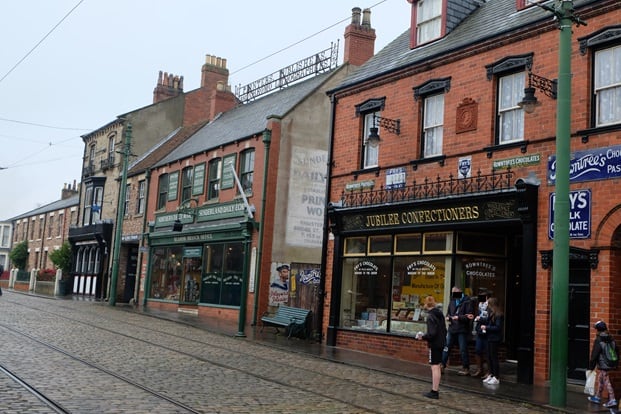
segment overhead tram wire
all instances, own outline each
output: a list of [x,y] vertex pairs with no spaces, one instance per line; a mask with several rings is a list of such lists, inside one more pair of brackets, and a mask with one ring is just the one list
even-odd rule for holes
[[46,39],[55,29],[59,27],[68,16],[72,14],[74,10],[84,2],[84,0],[80,0],[57,24],[53,26],[51,30],[38,42],[15,64],[9,70],[5,75],[0,78],[0,83],[10,75],[31,53],[32,54],[37,47],[46,40]]

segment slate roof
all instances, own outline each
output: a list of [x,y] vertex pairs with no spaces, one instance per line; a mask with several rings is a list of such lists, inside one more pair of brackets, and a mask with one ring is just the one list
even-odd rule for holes
[[273,115],[282,117],[292,110],[310,94],[321,86],[338,68],[332,70],[272,93],[256,100],[242,105],[221,114],[198,131],[186,141],[157,163],[154,167],[161,166],[180,159],[245,138],[261,132],[265,129],[268,116]]
[[63,209],[70,207],[79,205],[79,194],[77,194],[68,198],[59,200],[53,202],[30,211],[14,217],[7,221],[12,221],[33,216]]
[[165,157],[187,140],[201,128],[208,123],[205,121],[192,125],[178,128],[173,131],[157,144],[136,160],[129,165],[128,176],[132,176],[140,174]]
[[[519,11],[516,10],[516,0],[487,0],[444,37],[433,42],[410,50],[410,43],[409,28],[375,55],[363,65],[349,75],[335,88],[328,93],[334,92],[412,65],[420,64],[425,61],[501,35],[538,22],[552,21],[553,17],[551,13],[539,7],[535,6]],[[595,2],[599,0],[574,0],[574,8]],[[543,3],[553,7],[555,2],[551,0]]]

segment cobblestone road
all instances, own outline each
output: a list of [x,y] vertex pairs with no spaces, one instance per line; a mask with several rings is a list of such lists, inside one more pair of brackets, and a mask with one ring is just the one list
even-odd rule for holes
[[[7,291],[0,300],[0,332],[3,342],[0,365],[73,413],[311,413],[463,413],[500,412],[504,414],[552,412],[539,407],[505,401],[454,390],[443,390],[439,401],[428,400],[420,395],[430,387],[427,382],[316,358],[308,355],[290,352],[164,320],[121,310],[100,303],[46,299]],[[0,373],[0,386],[4,390],[0,399],[0,413],[41,413],[54,412],[8,377]]]

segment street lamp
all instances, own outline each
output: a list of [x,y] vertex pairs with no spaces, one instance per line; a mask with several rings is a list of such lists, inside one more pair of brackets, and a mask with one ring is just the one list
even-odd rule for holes
[[571,45],[572,23],[585,25],[587,24],[573,14],[573,0],[556,0],[555,7],[534,3],[540,7],[553,13],[558,20],[560,32],[559,41],[559,57],[556,134],[556,170],[554,212],[554,241],[552,271],[551,318],[550,379],[549,401],[551,406],[564,407],[566,403],[568,340],[568,282],[569,260],[569,183],[571,108]]
[[539,89],[543,93],[553,99],[557,99],[557,80],[551,80],[533,73],[529,70],[528,77],[529,75],[529,81],[528,86],[524,90],[525,97],[518,104],[525,112],[529,114],[534,112],[535,108],[541,104],[537,99],[535,95],[535,88]]
[[373,126],[369,130],[369,134],[367,138],[366,142],[370,147],[375,148],[379,145],[380,141],[379,130],[378,126],[382,127],[388,131],[397,135],[400,135],[400,119],[395,120],[378,116],[374,114],[373,117]]

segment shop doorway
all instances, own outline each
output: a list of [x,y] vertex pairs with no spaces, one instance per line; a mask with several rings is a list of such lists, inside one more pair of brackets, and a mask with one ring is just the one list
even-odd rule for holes
[[588,368],[590,345],[589,337],[590,331],[590,281],[591,271],[588,258],[588,253],[577,249],[570,249],[569,274],[569,279],[568,286],[569,292],[568,305],[568,379],[584,381],[585,376],[585,372]]
[[195,305],[199,303],[202,263],[202,246],[198,246],[194,247],[185,247],[183,253],[183,277],[180,288],[179,300],[180,304],[190,304]]

